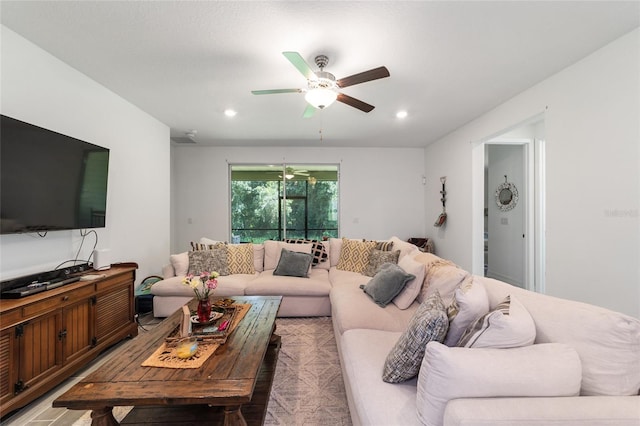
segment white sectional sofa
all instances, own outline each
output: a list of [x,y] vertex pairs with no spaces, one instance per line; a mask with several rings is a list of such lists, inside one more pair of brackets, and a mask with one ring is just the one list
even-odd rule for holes
[[[359,286],[364,286],[371,294],[372,278],[351,270],[342,260],[344,239],[332,239],[324,244],[329,258],[311,269],[310,278],[273,276],[277,254],[283,243],[266,242],[262,248],[254,247],[258,260],[261,248],[264,252],[262,268],[256,263],[254,274],[221,277],[216,294],[228,296],[244,294],[279,294],[284,296],[280,316],[332,316],[351,416],[355,425],[444,425],[448,426],[501,425],[640,425],[640,320],[602,308],[527,291],[496,280],[472,275],[443,259],[418,251],[416,247],[393,236],[391,251],[399,250],[398,265],[413,276],[391,302],[382,307]],[[189,289],[179,283],[181,277],[168,277],[152,287],[156,316],[168,315],[192,297]],[[436,324],[445,315],[446,333],[398,358],[390,355],[403,350],[401,343],[411,341],[412,331],[424,326],[425,311]],[[382,381],[389,368],[400,368],[391,361],[401,359],[400,367],[404,369],[405,358],[413,358],[415,377],[396,383]],[[165,268],[166,275],[174,275],[173,268]],[[458,342],[469,347],[457,347]]]

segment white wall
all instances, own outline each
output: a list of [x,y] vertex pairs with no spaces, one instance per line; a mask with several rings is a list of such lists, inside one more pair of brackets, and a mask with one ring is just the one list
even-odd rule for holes
[[[105,147],[110,149],[106,228],[98,229],[99,240],[98,248],[110,248],[112,262],[135,262],[139,264],[138,281],[149,275],[159,273],[169,254],[170,201],[169,196],[170,173],[169,166],[170,143],[168,127],[2,25],[1,66],[1,113],[49,129]],[[0,235],[0,275],[5,279],[52,269],[65,260],[73,259],[79,248],[81,240],[79,231],[50,231],[43,239],[34,234]],[[80,259],[88,259],[94,244],[93,236],[88,236],[80,255]]]
[[190,242],[205,236],[213,239],[226,240],[230,239],[228,164],[258,163],[339,164],[340,176],[340,235],[353,238],[385,239],[395,235],[404,240],[410,237],[423,235],[425,231],[424,208],[424,187],[422,183],[424,172],[424,149],[404,148],[370,148],[366,149],[344,148],[281,148],[277,147],[261,148],[202,147],[190,146],[173,146],[173,177],[176,190],[174,195],[175,217],[173,221],[175,240],[172,240],[172,253],[188,250]]
[[471,177],[473,144],[544,112],[546,149],[546,293],[603,306],[635,316],[640,316],[640,85],[640,28],[632,32],[508,101],[431,145],[425,151],[427,182],[426,217],[435,217],[441,206],[437,203],[438,177],[447,174],[449,219],[445,228],[432,231],[439,254],[470,270],[472,265],[471,205],[473,183]]

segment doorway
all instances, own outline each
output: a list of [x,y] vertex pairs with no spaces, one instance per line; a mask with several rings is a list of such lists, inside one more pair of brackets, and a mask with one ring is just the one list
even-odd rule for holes
[[472,151],[473,163],[473,270],[475,274],[487,276],[533,291],[544,292],[544,118],[542,114],[526,122],[476,143]]

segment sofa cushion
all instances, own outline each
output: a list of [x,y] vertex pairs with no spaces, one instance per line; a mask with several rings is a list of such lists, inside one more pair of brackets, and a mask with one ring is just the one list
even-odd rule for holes
[[189,257],[188,252],[183,252],[183,253],[171,255],[170,258],[170,262],[174,270],[175,276],[186,276],[188,272],[189,266]]
[[227,246],[222,245],[217,248],[209,250],[197,251],[192,251],[188,252],[189,264],[188,274],[200,275],[203,272],[208,272],[217,271],[222,276],[229,275],[227,252]]
[[581,362],[575,350],[568,345],[560,344],[543,344],[511,349],[497,349],[487,348],[481,349],[451,348],[437,342],[429,342],[420,369],[417,387],[417,413],[422,424],[430,426],[439,426],[443,424],[444,411],[449,400],[460,398],[498,397],[521,396],[521,397],[574,396],[579,393],[581,377]]
[[397,264],[400,252],[399,250],[393,251],[389,251],[377,249],[374,248],[371,252],[369,262],[365,268],[362,273],[367,276],[372,277],[376,275],[382,265],[386,263],[392,263]]
[[369,262],[371,252],[376,246],[376,241],[360,241],[343,238],[338,262],[337,269],[345,270],[360,273],[362,273]]
[[255,272],[262,272],[264,269],[264,258],[265,250],[263,244],[253,244],[253,256],[254,268]]
[[264,256],[264,270],[273,270],[277,267],[280,257],[282,248],[285,248],[291,251],[311,254],[312,250],[312,243],[304,244],[299,244],[287,243],[280,241],[266,240],[264,244],[265,251]]
[[393,303],[401,309],[407,309],[414,302],[422,287],[425,276],[425,265],[414,260],[412,256],[405,256],[398,262],[398,266],[402,268],[406,272],[415,276],[415,278],[406,283],[406,284],[402,291],[393,299]]
[[458,267],[450,261],[444,260],[440,260],[430,263],[426,268],[425,281],[418,299],[423,300],[427,298],[437,290],[440,294],[445,306],[449,306],[453,300],[454,291],[470,273]]
[[401,268],[395,264],[391,263],[385,263],[380,269],[378,273],[365,285],[360,286],[366,294],[370,296],[377,305],[384,307],[390,303],[403,289],[407,282],[415,278],[415,276],[407,273]]
[[367,277],[352,272],[336,270],[334,266],[330,272],[330,277],[333,281],[337,275],[346,279],[338,284],[332,284],[330,295],[331,309],[334,323],[340,334],[349,329],[377,329],[387,331],[401,332],[406,329],[419,305],[415,303],[405,310],[401,310],[395,304],[389,304],[384,308],[372,302],[370,298],[358,286],[359,280],[367,280]]
[[323,262],[328,262],[328,254],[323,243],[317,240],[299,239],[285,239],[284,241],[285,243],[300,244],[312,244],[313,267]]
[[442,342],[448,329],[448,319],[445,308],[437,291],[420,305],[406,330],[402,334],[386,358],[382,376],[383,381],[390,383],[397,383],[408,380],[418,375],[424,354],[426,343],[433,341]]
[[227,244],[227,255],[229,274],[253,274],[256,272],[254,262],[254,251],[252,243],[247,243],[243,244]]
[[640,387],[640,320],[636,318],[601,307],[524,290],[494,279],[479,277],[485,286],[492,307],[509,295],[516,295],[534,319],[536,328],[536,343],[545,343],[552,342],[565,343],[576,349],[582,362],[583,373],[581,395],[638,395]]
[[253,280],[246,284],[245,291],[245,295],[262,295],[267,296],[271,295],[294,296],[313,296],[324,297],[328,296],[331,288],[328,278],[328,271],[321,269],[316,269],[312,268],[308,278],[303,278],[287,276],[279,276],[273,275],[274,270],[266,270],[261,273]]
[[413,425],[418,424],[416,406],[416,379],[409,380],[402,383],[395,384],[385,383],[379,378],[387,355],[398,339],[401,333],[364,329],[354,329],[346,331],[341,335],[339,344],[345,384],[350,401],[349,407],[354,425]]
[[389,240],[393,245],[393,250],[400,250],[400,256],[399,254],[400,259],[407,255],[413,255],[419,251],[417,246],[402,240],[395,236],[392,236]]
[[[247,283],[255,279],[258,275],[240,274],[217,277],[218,285],[216,289],[211,292],[211,296],[225,296],[244,295],[244,290]],[[190,286],[181,283],[185,276],[177,276],[171,278],[165,279],[154,284],[151,289],[151,293],[155,296],[165,297],[178,296],[194,297],[194,293]]]
[[449,328],[444,343],[448,346],[456,346],[465,330],[479,318],[487,314],[490,308],[489,301],[485,288],[481,281],[470,275],[463,282],[455,291],[453,300],[447,311],[449,318]]
[[535,339],[535,324],[531,316],[515,296],[507,296],[503,301],[491,311],[476,320],[464,331],[456,346],[471,348],[509,348],[525,346],[533,344]]
[[288,276],[307,278],[313,259],[312,254],[295,252],[282,248],[280,258],[277,266],[272,275]]

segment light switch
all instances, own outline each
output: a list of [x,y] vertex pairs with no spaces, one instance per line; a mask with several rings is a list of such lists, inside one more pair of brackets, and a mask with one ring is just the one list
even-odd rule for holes
[[501,218],[501,222],[500,220],[501,225],[508,225],[508,218],[505,217]]

